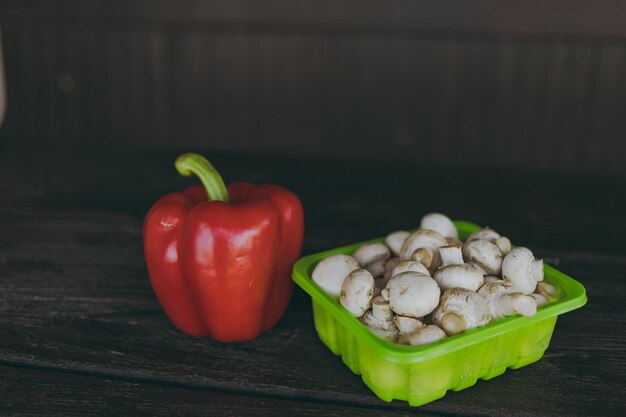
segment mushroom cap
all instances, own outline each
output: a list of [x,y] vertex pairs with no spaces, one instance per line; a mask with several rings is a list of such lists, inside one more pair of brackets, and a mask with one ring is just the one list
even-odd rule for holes
[[334,254],[320,261],[316,266],[312,274],[313,281],[329,295],[336,300],[339,299],[343,282],[348,275],[353,271],[359,268],[358,262],[351,256],[343,254]]
[[391,278],[393,270],[398,264],[402,262],[400,258],[396,257],[392,257],[394,258],[391,258],[385,263],[384,268],[385,268],[384,277],[386,279],[385,284],[386,286],[386,282]]
[[454,288],[444,291],[439,304],[433,312],[431,316],[433,323],[439,325],[449,336],[473,328],[488,324],[491,318],[488,306],[482,297],[477,292],[462,288]]
[[[535,316],[537,309],[537,301],[532,295],[528,295],[517,292],[512,294],[503,296],[501,300],[501,310],[508,311],[512,310],[516,314],[521,315],[526,317]],[[503,302],[502,301],[503,299],[505,306],[502,306]]]
[[475,240],[486,240],[492,242],[501,237],[501,235],[494,230],[488,227],[486,227],[478,230],[469,235],[465,242],[469,242]]
[[384,276],[385,272],[385,266],[383,262],[377,262],[366,265],[364,268],[365,269],[372,274],[375,278],[382,277]]
[[492,242],[501,250],[501,251],[503,255],[507,255],[512,249],[512,244],[510,240],[506,237],[501,236],[501,237]]
[[398,256],[400,253],[403,244],[406,239],[410,234],[408,231],[402,231],[396,231],[389,234],[385,239],[385,243],[389,248],[394,256]]
[[510,281],[516,290],[525,294],[530,294],[534,292],[538,281],[543,280],[543,260],[536,261],[531,251],[524,247],[519,247],[514,249],[504,257],[502,264],[502,275],[503,279]]
[[463,248],[463,253],[467,262],[474,264],[484,271],[486,275],[500,275],[502,266],[503,256],[499,248],[492,242],[482,239],[478,239],[466,242]]
[[405,261],[397,264],[393,269],[391,273],[391,277],[392,277],[401,273],[410,271],[422,273],[426,275],[430,276],[430,272],[428,270],[424,265],[419,262],[411,261]]
[[549,303],[548,299],[543,295],[538,293],[533,293],[529,295],[531,296],[535,299],[537,307],[538,308]]
[[361,317],[371,306],[375,286],[372,274],[363,269],[358,269],[353,271],[347,276],[342,285],[340,300],[341,305],[355,317]]
[[390,254],[389,249],[385,244],[381,243],[369,243],[361,246],[356,250],[352,256],[358,262],[360,266],[365,267],[372,264],[379,263],[384,264],[390,258]]
[[445,290],[457,287],[461,288],[465,288],[476,292],[483,284],[483,274],[479,267],[472,264],[465,263],[463,264],[456,264],[440,267],[435,273],[433,277],[442,290]]
[[427,214],[422,217],[420,224],[420,229],[424,229],[433,230],[437,232],[441,235],[446,238],[458,239],[459,237],[458,232],[454,224],[449,217],[441,213],[433,212]]
[[421,229],[411,234],[404,242],[400,254],[400,258],[405,261],[412,260],[413,253],[418,249],[422,248],[429,249],[433,254],[433,258],[435,254],[437,259],[433,259],[431,265],[425,265],[432,271],[439,265],[437,248],[447,245],[446,239],[442,236],[438,232],[426,229]]
[[494,230],[488,227],[485,227],[474,232],[467,238],[466,243],[475,240],[486,240],[495,244],[499,248],[503,255],[508,254],[511,250],[512,245],[510,240],[506,237],[502,236]]
[[435,325],[431,324],[422,327],[410,333],[400,335],[397,343],[407,344],[414,346],[423,345],[433,343],[443,339],[447,337],[445,332],[439,327]]
[[367,311],[359,320],[373,333],[380,338],[390,341],[394,342],[398,339],[399,332],[394,322],[390,320],[386,321],[377,319],[372,313],[372,311]]
[[391,278],[382,292],[382,296],[388,301],[392,310],[397,314],[417,318],[422,317],[430,313],[436,308],[439,301],[440,291],[439,287],[433,279],[427,275],[410,271],[401,273]]
[[515,292],[515,290],[512,285],[509,281],[500,280],[497,282],[489,282],[484,284],[477,292],[487,301],[492,298],[496,298],[501,296],[505,294],[509,294]]
[[543,296],[548,300],[554,300],[558,298],[558,291],[556,287],[544,281],[537,282],[535,293],[539,294]]

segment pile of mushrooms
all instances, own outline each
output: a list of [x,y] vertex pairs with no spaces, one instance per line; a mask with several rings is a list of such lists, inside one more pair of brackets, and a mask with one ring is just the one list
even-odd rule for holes
[[383,243],[370,243],[362,245],[352,255],[338,254],[332,255],[319,262],[312,273],[312,278],[317,284],[378,337],[401,344],[422,345],[437,341],[512,315],[533,316],[538,308],[557,299],[559,293],[555,287],[543,281],[543,260],[536,260],[529,249],[522,247],[513,249],[510,240],[490,228],[483,228],[471,234],[464,243],[460,242],[456,227],[448,217],[440,213],[430,213],[421,218],[420,227],[416,232],[397,231],[388,235]]

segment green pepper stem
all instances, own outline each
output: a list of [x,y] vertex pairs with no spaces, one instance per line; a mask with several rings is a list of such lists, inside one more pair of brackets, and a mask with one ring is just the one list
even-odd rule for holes
[[194,153],[186,153],[178,157],[175,162],[175,166],[178,172],[184,176],[188,176],[195,175],[199,177],[205,188],[209,200],[216,200],[229,202],[229,195],[227,189],[223,180],[219,173],[209,161],[201,155]]

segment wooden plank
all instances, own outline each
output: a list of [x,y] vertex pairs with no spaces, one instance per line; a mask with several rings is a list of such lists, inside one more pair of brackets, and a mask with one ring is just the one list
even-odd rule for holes
[[[250,343],[225,345],[208,340],[187,337],[176,330],[161,311],[150,289],[142,262],[138,225],[126,217],[95,213],[86,216],[78,212],[39,215],[34,211],[23,215],[23,220],[10,219],[16,230],[37,218],[37,227],[23,229],[24,237],[17,238],[14,230],[4,234],[0,246],[4,248],[0,268],[0,360],[8,363],[159,382],[285,398],[398,408],[405,408],[403,403],[383,404],[371,391],[320,343],[313,328],[309,302],[303,292],[297,291],[288,312],[276,328]],[[521,370],[508,372],[495,380],[480,383],[470,390],[448,394],[446,399],[426,406],[426,411],[465,414],[497,413],[502,411],[502,398],[507,398],[510,415],[521,415],[541,410],[546,415],[583,415],[593,410],[595,415],[611,415],[619,409],[626,373],[626,359],[622,348],[626,342],[626,317],[621,313],[626,292],[625,259],[613,257],[585,257],[556,253],[545,253],[563,270],[580,279],[587,287],[592,299],[586,309],[561,317],[550,348],[543,361]],[[546,402],[551,404],[550,410],[543,409]]]
[[[520,243],[536,248],[626,254],[626,225],[623,220],[626,204],[618,190],[626,189],[626,179],[583,175],[561,175],[509,170],[488,170],[478,166],[468,169],[422,163],[413,164],[365,159],[284,158],[264,156],[222,154],[205,151],[227,181],[248,180],[283,184],[301,196],[305,209],[307,224],[306,250],[314,251],[371,238],[398,229],[415,227],[425,212],[435,209],[448,213],[452,217],[491,225]],[[198,181],[178,176],[172,164],[180,150],[158,151],[119,148],[62,149],[36,148],[32,151],[6,150],[0,153],[0,202],[4,207],[101,211],[130,214],[139,222],[154,202],[161,196],[184,188]]]
[[[9,105],[6,124],[0,132],[0,140],[68,146],[77,141],[85,145],[127,144],[153,147],[158,145],[196,147],[233,152],[259,152],[284,155],[353,156],[400,160],[406,163],[427,160],[439,164],[459,164],[472,169],[476,160],[485,166],[626,174],[626,152],[621,152],[626,86],[622,79],[625,41],[551,38],[527,39],[449,34],[417,34],[397,32],[338,34],[328,30],[312,33],[275,31],[227,30],[206,26],[157,24],[137,27],[108,21],[90,24],[88,18],[59,22],[22,17],[2,22],[7,70]],[[606,59],[602,51],[614,50]],[[594,125],[599,115],[600,129]]]
[[427,0],[395,0],[383,3],[373,0],[343,0],[339,2],[327,0],[312,3],[283,0],[264,1],[262,5],[252,0],[227,1],[219,0],[153,0],[148,3],[144,0],[111,0],[106,5],[96,1],[66,0],[52,4],[44,0],[2,0],[0,9],[6,19],[24,16],[57,20],[80,19],[87,23],[113,21],[124,24],[161,23],[190,25],[196,23],[222,28],[257,28],[263,30],[287,30],[300,32],[321,30],[348,31],[441,32],[533,36],[540,35],[573,36],[626,37],[625,13],[624,4],[609,0],[598,0],[592,4],[584,1],[544,0],[501,2],[490,0],[478,0],[468,3],[462,0],[431,1]]
[[36,369],[0,366],[0,413],[4,416],[43,416],[123,415],[144,416],[170,415],[269,416],[386,416],[399,415],[400,411],[391,410],[367,409],[362,407],[287,400],[268,397],[250,396],[192,388],[97,377],[79,374],[53,372]]
[[[404,402],[383,403],[319,341],[313,327],[310,303],[305,293],[297,290],[288,311],[277,327],[250,343],[224,345],[210,340],[189,338],[176,330],[162,312],[150,288],[143,261],[141,238],[142,217],[153,198],[189,182],[174,175],[169,153],[125,151],[93,155],[56,153],[32,154],[7,149],[0,162],[0,288],[0,362],[119,378],[287,399],[408,410]],[[626,377],[626,322],[623,300],[626,295],[626,259],[617,252],[602,254],[552,250],[529,245],[557,267],[582,281],[591,296],[587,307],[559,319],[550,349],[540,362],[462,391],[419,409],[433,413],[509,415],[616,415],[622,410]],[[228,177],[284,182],[302,195],[308,221],[306,252],[325,249],[394,230],[389,226],[403,221],[403,228],[416,223],[425,204],[418,193],[402,193],[403,188],[414,189],[422,183],[395,185],[387,192],[384,185],[393,184],[392,178],[413,172],[381,167],[384,175],[361,177],[360,164],[323,160],[282,161],[269,158],[231,158],[223,156],[216,159]],[[595,209],[594,192],[604,196],[611,181],[594,191],[595,180],[552,178],[541,174],[533,178],[536,183],[525,187],[515,175],[505,173],[496,177],[517,187],[511,195],[504,191],[495,195],[496,202],[520,201],[527,214],[503,223],[516,232],[527,226],[526,237],[543,242],[542,229],[565,230],[568,221]],[[583,246],[605,238],[608,247],[620,244],[623,219],[613,222],[621,208],[619,204],[592,218],[599,231],[582,236]],[[441,178],[430,199],[461,211],[457,199],[476,191],[451,186],[461,181],[455,175]],[[485,217],[494,211],[480,211],[489,204],[479,204],[464,214],[480,213]],[[571,227],[579,233],[590,228],[590,220]],[[460,190],[454,198],[442,195],[449,189]],[[564,202],[558,200],[573,190],[587,195],[572,194]],[[513,205],[507,213],[521,213]],[[517,232],[508,235],[519,243]]]

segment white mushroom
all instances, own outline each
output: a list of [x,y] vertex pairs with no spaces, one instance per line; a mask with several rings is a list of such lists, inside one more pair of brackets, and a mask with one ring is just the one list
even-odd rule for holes
[[385,239],[385,243],[389,248],[394,256],[399,256],[403,243],[410,234],[408,231],[396,231],[389,234]]
[[463,253],[467,262],[474,264],[484,271],[486,275],[500,275],[502,266],[503,256],[499,248],[492,242],[482,239],[477,239],[475,240],[467,241],[463,248]]
[[479,267],[463,262],[462,247],[458,245],[443,246],[438,249],[443,265],[435,271],[433,277],[442,290],[458,287],[469,289],[475,292],[483,283],[483,274]]
[[515,291],[510,282],[505,281],[501,283],[488,283],[482,286],[478,292],[488,304],[492,318],[496,320],[513,315],[532,316],[536,314],[537,304],[535,298]]
[[402,262],[399,257],[395,257],[390,259],[385,263],[384,267],[385,271],[383,277],[376,277],[375,283],[378,288],[383,289],[387,284],[387,283],[392,276],[393,269],[400,263]]
[[435,231],[425,229],[421,229],[410,235],[405,241],[401,249],[400,258],[405,261],[412,260],[417,261],[424,264],[432,273],[440,264],[439,254],[437,250],[440,246],[446,246],[447,242],[445,238]]
[[351,272],[344,281],[341,289],[340,302],[343,307],[356,317],[360,317],[370,308],[375,286],[373,277],[371,273],[364,269],[358,269]]
[[390,308],[389,303],[380,295],[376,295],[371,301],[372,311],[372,315],[379,320],[386,321],[392,320],[394,315],[392,310]]
[[393,320],[397,327],[400,333],[411,333],[420,328],[424,327],[424,323],[416,318],[397,315]]
[[385,288],[382,292],[382,296],[389,302],[391,308],[396,314],[418,318],[422,317],[430,313],[436,308],[439,301],[440,290],[435,281],[427,275],[416,272],[403,272],[391,278]]
[[433,312],[431,316],[433,323],[439,326],[449,335],[454,335],[462,332],[466,330],[482,326],[489,323],[491,317],[487,305],[482,297],[473,291],[462,288],[454,288],[445,291],[438,306]]
[[536,260],[529,249],[523,247],[519,247],[512,250],[504,259],[502,265],[502,273],[503,279],[510,281],[515,289],[525,294],[530,294],[534,292],[538,282],[543,280],[544,273],[543,268],[543,260]]
[[402,262],[404,262],[398,257],[394,257],[390,259],[385,263],[385,275],[384,273],[385,278],[390,278],[393,270],[396,266]]
[[541,307],[544,305],[548,304],[548,299],[544,296],[541,294],[537,293],[533,293],[528,296],[530,296],[534,298],[537,306],[537,308]]
[[381,289],[385,287],[391,277],[400,273],[409,271],[420,272],[430,276],[430,273],[426,267],[422,264],[418,262],[410,261],[401,261],[400,258],[392,258],[386,262],[385,266],[385,270],[384,277],[376,279],[376,286]]
[[394,342],[398,339],[399,332],[396,326],[393,321],[389,320],[380,320],[375,317],[371,311],[367,311],[359,320],[373,333],[377,336],[388,341]]
[[353,256],[362,268],[367,269],[375,278],[383,275],[385,271],[384,265],[390,257],[390,252],[386,245],[379,243],[369,243],[361,246],[354,252]]
[[545,297],[548,301],[552,301],[558,299],[558,292],[557,288],[550,284],[544,281],[537,282],[535,292]]
[[435,325],[431,324],[420,328],[410,333],[400,334],[398,341],[398,343],[411,345],[414,346],[423,345],[433,343],[446,338],[446,333],[439,327]]
[[537,307],[540,307],[554,301],[558,298],[558,292],[557,288],[550,284],[544,281],[538,282],[534,293],[530,294],[537,302]]
[[465,242],[469,242],[473,240],[486,240],[490,242],[495,244],[501,251],[503,255],[508,254],[511,250],[512,245],[509,239],[502,236],[494,230],[490,228],[486,227],[478,230],[470,235]]
[[443,266],[436,270],[433,277],[442,290],[454,288],[464,288],[473,291],[475,291],[479,289],[483,283],[483,273],[478,267],[472,264],[463,263],[465,264],[459,264]]
[[485,240],[492,241],[500,237],[500,234],[494,230],[488,227],[486,227],[477,230],[468,236],[465,242],[469,242],[473,240]]
[[499,237],[493,242],[501,251],[503,255],[507,255],[512,249],[512,244],[510,240],[508,238],[504,237]]
[[336,300],[339,299],[343,282],[349,273],[359,268],[358,262],[351,256],[342,254],[334,254],[320,261],[316,266],[312,274],[312,280],[329,295]]
[[430,276],[430,272],[428,270],[424,265],[419,262],[411,261],[403,261],[405,262],[398,263],[393,269],[391,273],[391,277],[399,274],[405,272],[418,272]]
[[437,232],[441,235],[446,238],[458,239],[459,237],[458,232],[453,222],[446,215],[439,213],[433,212],[425,215],[421,220],[420,225],[420,229],[424,229],[433,230]]

